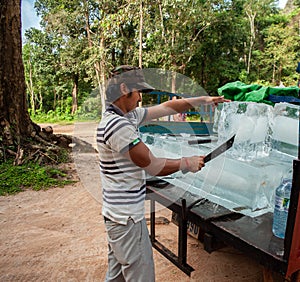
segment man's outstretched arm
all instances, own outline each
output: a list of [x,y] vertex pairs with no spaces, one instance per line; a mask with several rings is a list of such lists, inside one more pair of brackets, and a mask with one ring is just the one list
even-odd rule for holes
[[220,103],[226,102],[230,102],[230,100],[226,99],[224,99],[224,96],[218,96],[214,97],[210,96],[200,96],[202,97],[197,97],[180,99],[170,100],[158,105],[154,106],[148,108],[148,112],[146,118],[146,120],[150,120],[159,118],[160,117],[171,115],[178,113],[184,112],[192,108],[199,107],[197,106],[204,105],[211,105],[216,106]]

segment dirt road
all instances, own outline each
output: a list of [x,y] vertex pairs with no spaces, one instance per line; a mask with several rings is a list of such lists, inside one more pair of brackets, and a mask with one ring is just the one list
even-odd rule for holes
[[[101,213],[101,197],[100,182],[97,170],[97,155],[90,153],[75,155],[75,163],[70,165],[70,169],[74,169],[74,176],[80,180],[76,184],[61,188],[54,188],[43,191],[26,191],[12,196],[0,197],[0,281],[69,281],[104,281],[107,263],[106,252],[106,237],[104,225]],[[231,248],[225,248],[210,254],[203,250],[202,244],[189,236],[188,243],[188,262],[195,270],[190,277],[187,276],[161,255],[154,250],[154,255],[157,281],[167,282],[182,281],[215,281],[219,282],[240,281],[256,282],[263,281],[262,267],[252,260]],[[94,138],[96,123],[83,124],[65,126],[53,125],[54,133],[72,134],[89,142],[94,145]],[[157,225],[157,236],[161,242],[176,252],[176,240],[177,228],[173,223]],[[171,215],[167,210],[161,209],[159,215],[170,219]]]

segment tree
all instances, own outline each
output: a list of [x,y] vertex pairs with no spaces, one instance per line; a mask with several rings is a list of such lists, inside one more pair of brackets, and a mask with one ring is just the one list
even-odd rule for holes
[[72,138],[65,135],[54,135],[51,131],[44,131],[30,119],[26,98],[26,91],[24,69],[22,58],[21,27],[21,15],[20,10],[21,4],[21,0],[2,0],[0,7],[1,26],[0,29],[0,161],[7,160],[6,154],[12,155],[15,159],[14,164],[18,165],[35,157],[39,163],[44,162],[53,161],[58,162],[54,158],[58,159],[62,151],[62,147],[68,148],[68,145],[72,142]]
[[298,40],[299,36],[298,31],[298,20],[297,16],[280,14],[280,17],[277,17],[277,21],[265,30],[264,51],[261,55],[260,64],[261,80],[268,78],[268,81],[273,83],[274,85],[276,81],[283,81],[285,85],[296,85],[297,75],[295,71],[296,65],[299,60],[299,45]]
[[221,86],[230,81],[234,81],[238,79],[240,73],[245,67],[241,60],[244,52],[245,30],[245,26],[243,16],[243,5],[237,1],[232,2],[228,1],[223,1],[223,4],[215,5],[212,4],[214,17],[207,29],[205,29],[199,38],[198,44],[194,51],[192,52],[193,56],[191,63],[187,68],[198,80],[201,85],[211,94],[216,93],[216,89]]
[[[184,74],[194,79],[211,94],[215,94],[219,87],[230,81],[241,80],[247,83],[272,80],[272,74],[261,62],[266,60],[264,51],[272,45],[267,46],[268,27],[279,22],[277,16],[279,12],[274,0],[217,0],[180,0],[174,1],[130,0],[124,1],[100,0],[35,0],[36,11],[41,17],[41,31],[26,31],[29,46],[25,53],[24,60],[30,103],[43,113],[50,111],[57,116],[71,118],[72,95],[73,97],[73,113],[76,109],[78,100],[79,113],[81,114],[82,104],[91,92],[96,93],[93,89],[102,89],[112,67],[122,64],[140,65],[144,68],[163,68]],[[284,69],[281,75],[284,79],[287,75]],[[103,94],[103,90],[97,93]]]
[[30,118],[27,107],[25,85],[24,68],[22,58],[21,27],[20,0],[2,0],[0,7],[1,26],[0,29],[0,141],[2,146],[9,145],[18,144],[27,137],[32,135],[35,130],[34,125]]
[[[78,104],[85,94],[80,85],[86,85],[86,82],[99,89],[102,94],[105,80],[107,58],[106,57],[106,49],[105,45],[108,33],[111,37],[111,31],[106,25],[105,18],[109,16],[114,8],[115,4],[110,8],[111,1],[102,1],[100,6],[98,1],[90,0],[78,0],[74,1],[66,0],[51,1],[43,0],[36,0],[35,7],[42,19],[41,23],[44,29],[45,34],[50,35],[57,43],[50,52],[44,53],[44,58],[50,53],[56,54],[55,58],[59,59],[56,63],[57,69],[56,74],[60,79],[59,83],[65,86],[59,88],[60,92],[65,89],[67,99],[72,96],[72,115],[77,111]],[[32,38],[34,44],[38,44],[37,38]]]
[[259,28],[260,24],[262,26],[260,23],[265,16],[266,12],[269,15],[275,11],[273,0],[251,0],[245,2],[244,6],[245,14],[247,15],[249,27],[249,41],[244,43],[248,48],[248,53],[245,57],[245,60],[247,68],[247,73],[249,76],[252,63],[252,57],[255,46],[258,40],[258,36],[260,35],[262,28]]

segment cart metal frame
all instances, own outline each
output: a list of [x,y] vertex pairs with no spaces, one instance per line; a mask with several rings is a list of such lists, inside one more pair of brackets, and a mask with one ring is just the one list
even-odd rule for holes
[[[212,252],[220,247],[224,243],[241,251],[254,259],[271,271],[278,272],[291,281],[296,281],[300,267],[300,203],[299,199],[300,193],[300,160],[293,160],[293,178],[290,205],[285,239],[279,239],[272,234],[272,226],[273,214],[269,213],[253,218],[230,211],[222,206],[218,206],[204,199],[199,199],[194,195],[170,184],[161,181],[147,183],[147,199],[151,201],[150,208],[150,237],[153,247],[157,250],[189,276],[194,269],[187,262],[187,221],[198,225],[204,233],[203,240],[205,251]],[[175,254],[158,241],[155,235],[155,202],[157,202],[178,214],[178,254]]]

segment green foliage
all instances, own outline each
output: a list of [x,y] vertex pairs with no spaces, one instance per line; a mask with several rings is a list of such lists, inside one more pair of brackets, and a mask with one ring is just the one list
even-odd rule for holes
[[70,122],[74,121],[75,117],[69,113],[62,112],[62,108],[58,107],[54,110],[56,111],[51,110],[46,113],[43,112],[38,110],[34,115],[31,111],[31,119],[35,122],[38,123],[49,123],[66,122]]
[[24,165],[18,166],[14,166],[11,161],[0,164],[0,176],[1,180],[0,185],[0,196],[17,193],[23,191],[27,189],[39,190],[44,189],[55,186],[60,187],[74,182],[66,178],[66,173],[56,168],[49,166],[41,166],[37,164],[33,163],[29,163]]
[[[298,75],[295,71],[297,63],[300,59],[298,8],[288,14],[277,9],[273,0],[241,0],[235,1],[215,0],[139,1],[131,0],[125,1],[67,0],[35,0],[35,7],[42,20],[42,30],[32,29],[26,31],[26,41],[23,48],[23,55],[30,111],[34,120],[53,122],[62,120],[85,119],[94,119],[101,114],[101,103],[93,95],[93,89],[97,89],[109,75],[109,70],[114,66],[122,64],[138,65],[140,58],[144,68],[161,68],[181,73],[195,80],[210,94],[215,95],[218,88],[229,82],[239,80],[247,83],[262,82],[267,85],[274,84],[276,80],[281,80],[287,85],[294,85]],[[141,29],[140,14],[143,18],[143,25]],[[78,108],[75,118],[74,106]],[[149,100],[146,104],[154,102]],[[294,4],[299,5],[298,0]]]

